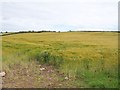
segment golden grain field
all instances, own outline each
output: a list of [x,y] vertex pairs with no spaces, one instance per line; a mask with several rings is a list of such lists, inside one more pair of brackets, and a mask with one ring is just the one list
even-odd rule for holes
[[[10,76],[8,76],[4,79],[6,83],[5,83],[4,87],[32,87],[28,85],[25,86],[18,83],[18,86],[15,86],[15,84],[5,84],[11,82],[11,78],[12,78],[18,82],[23,82],[28,81],[26,79],[21,81],[18,81],[22,79],[20,78],[26,78],[24,76],[22,77],[18,73],[17,76],[13,77],[17,73],[22,72],[19,70],[27,70],[22,73],[26,73],[28,69],[28,76],[33,70],[36,75],[34,74],[33,73],[30,79],[34,77],[35,81],[33,85],[34,87],[46,87],[39,82],[42,80],[44,80],[41,76],[37,76],[39,71],[37,66],[40,64],[53,66],[60,74],[54,78],[55,73],[51,74],[54,76],[51,76],[53,80],[50,82],[53,82],[57,84],[56,86],[55,85],[51,85],[45,86],[47,87],[90,87],[107,88],[109,87],[114,88],[118,87],[118,33],[114,32],[59,32],[61,33],[55,32],[46,32],[42,33],[29,33],[15,34],[6,36],[2,36],[2,56],[3,68],[6,72],[10,73]],[[63,81],[64,77],[68,77],[68,80]],[[63,74],[63,77],[59,76],[59,75]]]

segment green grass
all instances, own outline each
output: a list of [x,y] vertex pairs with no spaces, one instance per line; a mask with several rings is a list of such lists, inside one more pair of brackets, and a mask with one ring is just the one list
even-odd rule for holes
[[[50,33],[30,33],[20,34],[8,36],[3,36],[2,39],[2,48],[3,54],[2,52],[3,60],[3,69],[10,72],[15,65],[19,62],[20,65],[24,65],[21,67],[25,67],[29,66],[30,62],[36,62],[36,64],[34,65],[41,64],[46,64],[51,65],[58,69],[61,73],[64,73],[66,77],[72,78],[76,86],[76,87],[80,87],[82,85],[86,87],[110,88],[114,88],[118,87],[118,33],[110,32],[74,32],[56,33],[52,32],[54,33],[48,32]],[[29,69],[32,70],[32,68]]]

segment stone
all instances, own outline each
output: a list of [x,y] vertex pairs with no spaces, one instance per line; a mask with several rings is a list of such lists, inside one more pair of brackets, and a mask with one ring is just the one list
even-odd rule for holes
[[40,68],[41,71],[45,70],[45,68]]
[[70,78],[66,77],[65,76],[65,80],[68,80]]
[[0,72],[0,77],[3,77],[7,74],[5,72]]

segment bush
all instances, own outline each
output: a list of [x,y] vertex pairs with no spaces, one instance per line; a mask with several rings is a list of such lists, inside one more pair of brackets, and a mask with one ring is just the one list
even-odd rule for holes
[[40,52],[36,51],[36,53],[34,53],[31,55],[31,59],[38,61],[39,63],[52,65],[56,67],[61,67],[59,66],[63,63],[63,59],[62,56],[52,54],[48,51],[44,51]]

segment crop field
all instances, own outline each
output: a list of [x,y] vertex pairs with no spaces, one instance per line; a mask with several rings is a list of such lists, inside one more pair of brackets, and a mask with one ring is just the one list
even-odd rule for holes
[[44,32],[42,33],[28,33],[16,34],[4,36],[2,36],[2,70],[6,72],[6,76],[4,77],[3,78],[3,87],[16,88],[21,87],[28,88],[37,87],[35,88],[45,87],[49,88],[54,87],[62,88],[66,87],[71,88],[69,87],[86,88],[117,88],[118,86],[118,34],[120,33],[114,32]]

